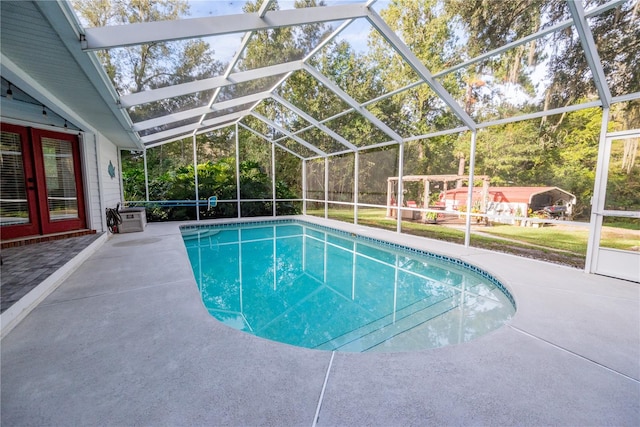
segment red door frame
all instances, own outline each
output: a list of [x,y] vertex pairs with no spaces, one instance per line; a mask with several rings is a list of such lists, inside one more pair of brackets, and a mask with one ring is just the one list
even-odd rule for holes
[[1,123],[1,131],[20,135],[22,149],[24,180],[26,188],[26,194],[28,205],[29,223],[17,225],[4,226],[0,228],[2,240],[12,239],[24,236],[32,235],[36,235],[40,233],[39,211],[36,190],[36,185],[33,167],[32,150],[28,129],[24,127],[3,123]]
[[[24,174],[27,198],[29,209],[29,224],[5,226],[0,228],[1,239],[6,240],[82,229],[86,227],[86,222],[79,139],[76,135],[3,123],[1,123],[1,131],[19,134],[22,146]],[[49,213],[45,172],[41,138],[45,137],[71,142],[72,149],[78,211],[78,217],[73,219],[51,220]]]
[[[41,233],[46,234],[81,229],[86,227],[84,203],[84,193],[82,183],[82,174],[80,158],[79,141],[77,135],[32,128],[31,131],[31,138],[33,150],[34,167],[35,171],[41,227]],[[44,162],[42,151],[42,139],[43,137],[67,141],[71,143],[72,148],[78,212],[78,218],[73,219],[51,220],[49,212]]]

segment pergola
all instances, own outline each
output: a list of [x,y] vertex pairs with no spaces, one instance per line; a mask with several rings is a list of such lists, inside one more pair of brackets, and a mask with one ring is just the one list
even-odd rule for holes
[[[263,0],[257,12],[205,16],[167,21],[145,22],[85,29],[68,2],[32,2],[56,26],[56,21],[65,19],[75,24],[77,41],[68,33],[64,41],[85,69],[89,68],[101,78],[99,95],[118,122],[108,126],[121,126],[131,139],[128,149],[144,150],[146,179],[146,150],[171,142],[190,139],[193,145],[194,165],[197,165],[196,136],[228,127],[234,128],[237,148],[239,130],[244,129],[261,138],[273,148],[277,147],[302,160],[302,201],[306,204],[306,170],[308,162],[328,159],[347,154],[354,155],[353,199],[354,220],[357,224],[359,157],[364,151],[392,146],[398,149],[397,204],[402,207],[404,147],[407,143],[451,134],[470,133],[470,151],[464,155],[468,159],[469,205],[475,177],[476,139],[479,130],[493,126],[597,107],[603,110],[594,201],[604,200],[605,146],[610,106],[640,99],[640,91],[629,93],[612,93],[610,77],[605,70],[590,24],[591,19],[622,5],[638,7],[633,0],[611,0],[586,9],[583,1],[566,1],[571,18],[558,22],[548,23],[519,39],[493,47],[473,58],[463,58],[457,63],[435,69],[410,48],[402,34],[393,30],[380,13],[389,3],[382,0],[343,2],[327,1],[325,6],[293,8],[282,0],[279,10],[273,10],[273,0]],[[485,120],[469,111],[464,102],[445,89],[443,79],[531,42],[545,43],[549,36],[569,30],[579,41],[591,73],[591,80],[597,97],[561,107]],[[223,72],[218,76],[130,93],[119,93],[108,83],[109,79],[98,58],[98,51],[152,43],[206,38],[211,40],[231,34],[243,37]],[[412,70],[415,80],[373,99],[361,99],[324,74],[312,61],[332,41],[351,40],[362,31],[376,32],[386,44],[389,54],[399,57],[405,67]],[[273,57],[270,65],[250,69],[238,69],[252,38],[262,32],[285,27],[297,28],[313,23],[329,23],[332,29],[330,36],[321,39],[304,57],[288,61]],[[439,107],[455,116],[456,124],[440,127],[434,123],[428,123],[429,132],[418,134],[394,128],[379,117],[371,107],[376,103],[408,92],[418,87],[426,88],[439,99]],[[294,73],[301,73],[314,81],[345,105],[344,110],[329,117],[314,117],[302,104],[292,102],[281,90]],[[197,94],[210,94],[204,105],[134,121],[131,114],[137,106]],[[372,125],[381,137],[366,143],[354,143],[334,127],[332,121],[352,114]],[[229,98],[221,96],[226,88],[250,82],[254,89],[248,93]],[[275,105],[283,114],[268,117],[258,111],[265,102]],[[328,145],[302,135],[311,129],[333,142]],[[594,205],[591,221],[593,228],[602,218],[604,206]],[[291,129],[287,117],[294,117],[307,126]],[[467,215],[465,245],[469,245],[471,216]],[[266,134],[253,127],[251,123],[260,123],[270,129]],[[199,204],[197,167],[194,200]],[[325,189],[324,205],[330,201]],[[272,169],[278,167],[272,155]],[[400,218],[396,230],[401,231]],[[237,204],[241,200],[238,188]]]
[[[446,193],[448,187],[448,183],[452,182],[461,183],[470,178],[465,175],[407,175],[402,177],[389,177],[387,180],[387,205],[391,206],[395,204],[393,198],[394,188],[396,188],[400,179],[404,182],[421,182],[423,186],[423,192],[422,197],[424,206],[418,208],[428,208],[428,203],[430,199],[430,182],[443,182],[442,192]],[[490,177],[485,175],[475,175],[474,180],[482,181],[482,191],[483,193],[482,202],[484,206],[489,189]],[[387,217],[391,216],[391,208],[387,207]],[[485,212],[485,208],[483,205],[482,212]],[[471,187],[474,184],[470,183]]]

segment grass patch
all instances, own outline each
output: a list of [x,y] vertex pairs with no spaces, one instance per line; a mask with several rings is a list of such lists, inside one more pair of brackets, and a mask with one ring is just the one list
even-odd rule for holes
[[[491,227],[480,227],[474,226],[472,230],[471,243],[474,247],[512,254],[547,261],[579,268],[584,267],[588,235],[588,229],[574,227],[567,229],[559,229],[559,227],[544,227],[540,228],[518,227],[507,225],[500,225]],[[425,224],[409,221],[402,221],[402,233],[460,244],[464,244],[464,231],[450,226],[434,224]],[[386,218],[386,209],[359,209],[357,224],[394,231],[398,228],[395,218]],[[329,209],[329,218],[346,222],[353,222],[353,210]],[[324,210],[307,210],[308,215],[324,217]]]
[[633,250],[637,251],[640,246],[640,230],[629,228],[619,228],[607,226],[602,228],[600,246],[610,248],[624,250]]
[[[515,240],[533,245],[546,247],[546,248],[571,252],[575,254],[586,255],[588,236],[588,228],[576,227],[561,229],[553,225],[540,228],[522,227],[501,224],[482,228],[481,232],[492,235]],[[476,237],[472,235],[472,240]]]

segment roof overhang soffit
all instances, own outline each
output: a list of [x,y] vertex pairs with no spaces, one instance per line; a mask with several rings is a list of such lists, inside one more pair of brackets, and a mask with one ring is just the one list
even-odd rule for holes
[[[46,2],[34,1],[35,5],[45,18],[53,31],[59,35],[61,41],[65,46],[70,54],[83,71],[105,103],[107,109],[119,123],[127,140],[137,147],[142,147],[142,143],[138,136],[131,129],[132,123],[129,116],[118,107],[117,100],[117,93],[111,84],[107,74],[95,53],[82,51],[78,43],[82,28],[69,2],[57,1]],[[109,133],[108,129],[101,128],[94,123],[86,123],[84,118],[70,107],[67,111],[61,111],[57,113],[70,118],[79,124],[84,123],[83,127],[95,129],[105,134]],[[117,144],[119,138],[112,136],[112,141]],[[49,102],[55,110],[61,107],[53,107],[55,102]],[[8,61],[2,60],[3,65]]]

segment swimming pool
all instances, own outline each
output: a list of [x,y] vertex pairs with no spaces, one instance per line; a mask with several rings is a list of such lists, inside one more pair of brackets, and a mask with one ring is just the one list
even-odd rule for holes
[[183,226],[181,231],[203,303],[211,315],[226,325],[264,338],[307,348],[353,352],[384,351],[407,351],[438,347],[466,342],[500,327],[516,312],[513,298],[500,282],[485,272],[462,261],[297,220],[275,220],[234,224]]

